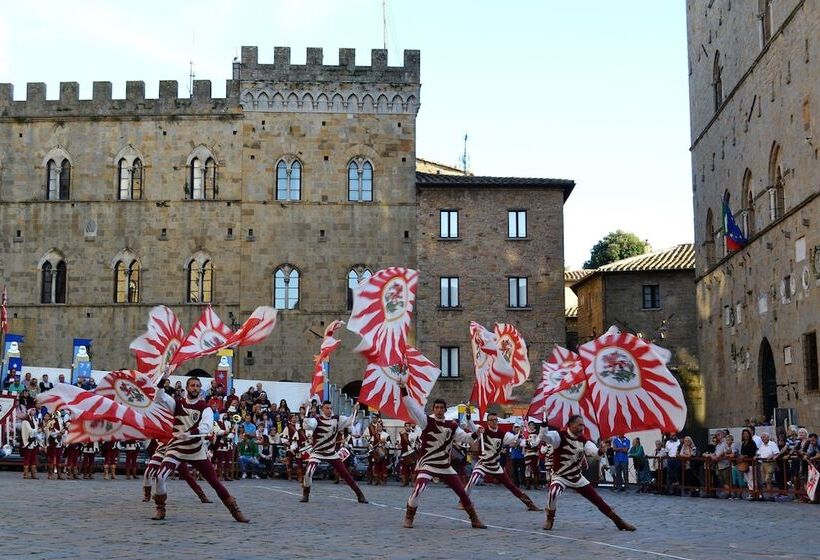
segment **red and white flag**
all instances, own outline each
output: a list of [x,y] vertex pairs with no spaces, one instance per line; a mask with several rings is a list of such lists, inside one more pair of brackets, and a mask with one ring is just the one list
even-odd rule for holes
[[0,305],[0,331],[5,334],[8,334],[9,329],[8,322],[7,307],[8,303],[7,296],[7,290],[4,285],[2,296],[2,305]]
[[209,305],[205,308],[197,321],[193,326],[172,359],[171,364],[178,364],[202,356],[215,353],[225,346],[226,341],[234,334],[223,322]]
[[686,422],[687,408],[680,384],[666,367],[666,358],[645,341],[629,333],[622,333],[615,327],[611,327],[603,336],[579,346],[579,352],[584,365],[598,422],[601,438],[606,438],[614,435],[657,428],[664,432],[679,432]]
[[347,329],[358,334],[363,338],[361,342],[354,351],[378,357],[383,365],[400,362],[404,353],[412,315],[418,278],[417,271],[400,267],[391,267],[379,271],[369,278],[361,281],[353,290],[353,308],[347,324]]
[[170,429],[173,424],[174,410],[169,410],[164,401],[158,397],[159,389],[154,385],[150,377],[135,370],[117,370],[106,374],[95,389],[95,393],[128,407],[141,414],[156,424],[166,426]]
[[177,367],[171,364],[171,360],[176,353],[183,341],[185,334],[180,322],[171,309],[165,306],[155,306],[149,313],[146,332],[135,339],[130,343],[129,348],[137,363],[136,367],[139,372],[150,374],[155,383],[168,369],[168,374]]
[[423,408],[425,407],[432,388],[442,371],[415,348],[407,346],[403,360],[390,365],[381,365],[377,359],[368,363],[359,397],[359,402],[375,408],[389,417],[401,419],[407,422],[415,422],[402,401],[399,380],[406,375],[406,387],[408,396]]
[[311,386],[310,399],[315,397],[321,402],[325,397],[324,390],[326,378],[326,374],[325,363],[329,360],[330,354],[334,351],[341,345],[341,341],[334,337],[335,331],[339,328],[344,325],[344,321],[336,320],[331,323],[325,330],[323,340],[320,349],[320,353],[314,357],[314,371]]
[[46,406],[51,413],[64,408],[71,412],[71,429],[68,436],[68,443],[75,443],[87,441],[104,441],[116,438],[111,434],[127,435],[127,439],[154,439],[167,440],[173,436],[173,425],[157,421],[109,398],[68,384],[57,384],[54,389],[37,395],[37,401],[42,406]]
[[512,367],[498,347],[496,335],[472,320],[470,326],[471,342],[475,368],[475,380],[470,399],[478,407],[480,418],[482,418],[488,406],[494,403],[507,403],[507,393],[506,386],[512,384],[515,378],[515,373]]
[[502,323],[496,323],[494,327],[494,331],[498,348],[500,352],[513,371],[513,378],[505,387],[505,396],[509,401],[512,389],[523,384],[529,379],[531,368],[527,353],[527,345],[523,338],[518,331],[513,325]]

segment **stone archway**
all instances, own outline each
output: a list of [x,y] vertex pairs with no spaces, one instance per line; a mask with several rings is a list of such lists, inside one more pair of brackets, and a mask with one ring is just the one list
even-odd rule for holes
[[341,390],[342,393],[352,400],[357,401],[361,390],[362,384],[362,380],[356,380],[358,381],[353,381],[345,385]]
[[763,414],[766,419],[770,419],[774,409],[778,407],[776,369],[773,352],[771,347],[767,339],[763,338],[761,344],[758,358],[759,376],[762,392],[762,400],[761,404]]

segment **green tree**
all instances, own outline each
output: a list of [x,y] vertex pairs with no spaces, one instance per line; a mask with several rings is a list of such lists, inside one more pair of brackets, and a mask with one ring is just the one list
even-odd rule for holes
[[618,260],[646,253],[650,249],[647,241],[641,240],[636,234],[619,230],[609,233],[592,248],[590,258],[583,266],[585,268],[596,268]]

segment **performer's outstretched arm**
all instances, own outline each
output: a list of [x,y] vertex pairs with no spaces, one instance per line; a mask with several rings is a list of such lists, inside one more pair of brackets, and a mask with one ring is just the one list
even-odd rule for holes
[[408,395],[405,385],[401,385],[401,398],[410,415],[415,421],[416,423],[422,430],[426,428],[427,424],[427,417],[423,407]]
[[350,416],[339,416],[338,427],[340,431],[345,429],[351,426],[354,422],[357,416],[359,409],[359,404],[358,402],[353,406],[352,412]]
[[551,445],[556,449],[560,444],[561,440],[559,432],[552,430],[551,431],[547,425],[541,428],[538,435],[539,440],[543,441]]

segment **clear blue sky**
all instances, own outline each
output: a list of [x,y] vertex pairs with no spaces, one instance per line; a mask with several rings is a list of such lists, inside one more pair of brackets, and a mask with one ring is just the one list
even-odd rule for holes
[[[388,0],[388,34],[389,64],[401,65],[403,49],[421,49],[422,73],[421,107],[418,118],[417,155],[455,165],[463,149],[463,135],[469,133],[470,170],[476,174],[570,178],[578,183],[565,208],[566,265],[578,267],[598,239],[618,228],[634,232],[658,249],[693,240],[692,220],[685,12],[684,2],[648,0],[556,0],[503,2],[496,0]],[[306,46],[325,48],[325,63],[336,63],[340,47],[356,47],[358,64],[369,64],[370,49],[383,47],[381,0],[143,1],[138,4],[116,1],[47,2],[8,2],[0,15],[0,81],[15,83],[15,98],[23,99],[26,81],[46,81],[49,99],[58,97],[59,81],[79,81],[81,98],[90,98],[92,80],[113,81],[115,97],[124,97],[125,80],[144,80],[148,97],[157,96],[159,79],[178,79],[181,94],[186,93],[191,59],[198,79],[212,79],[214,95],[224,95],[224,85],[241,45],[257,45],[261,62],[273,62],[273,46],[290,46],[294,63],[304,63]]]

